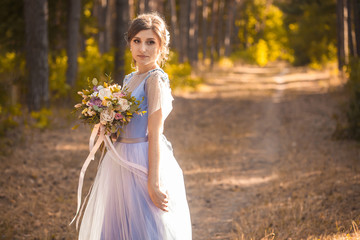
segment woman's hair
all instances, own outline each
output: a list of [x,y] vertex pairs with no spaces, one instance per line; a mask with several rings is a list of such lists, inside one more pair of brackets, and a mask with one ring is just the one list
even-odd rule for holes
[[[161,53],[157,63],[161,66],[163,66],[167,59],[169,54],[169,49],[170,35],[167,29],[166,23],[159,13],[155,12],[145,13],[138,16],[131,22],[130,26],[126,35],[126,40],[129,47],[131,41],[140,31],[145,30],[151,29],[157,36],[160,40],[160,49]],[[136,62],[133,58],[133,62],[136,67]]]

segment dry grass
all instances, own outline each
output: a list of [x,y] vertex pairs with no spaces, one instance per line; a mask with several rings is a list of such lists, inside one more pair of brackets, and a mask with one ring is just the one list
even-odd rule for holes
[[[258,69],[249,67],[244,69],[234,69],[234,73],[216,78],[203,92],[177,96],[174,103],[174,110],[165,124],[165,134],[173,144],[175,156],[183,170],[192,220],[194,240],[229,239],[249,240],[316,239],[359,239],[360,211],[360,144],[353,141],[336,141],[330,137],[335,128],[335,123],[331,118],[344,96],[341,92],[329,92],[323,87],[326,80],[312,81],[312,73],[295,71],[297,82],[306,77],[306,89],[286,90],[280,92],[273,80],[280,69]],[[82,164],[88,153],[89,128],[81,128],[71,131],[69,125],[60,116],[58,126],[44,131],[34,130],[26,132],[24,139],[13,147],[12,153],[0,158],[1,177],[0,182],[0,239],[76,239],[77,234],[74,227],[67,227],[76,209],[76,194],[78,175]],[[86,177],[84,191],[90,184],[95,174],[97,165],[93,163],[89,167]],[[257,88],[266,85],[266,89]]]

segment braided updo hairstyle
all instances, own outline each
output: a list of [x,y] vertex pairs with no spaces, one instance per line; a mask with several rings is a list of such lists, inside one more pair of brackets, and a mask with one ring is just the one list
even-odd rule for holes
[[[140,15],[134,19],[131,23],[127,33],[126,34],[126,40],[129,47],[131,41],[140,31],[145,30],[151,29],[157,35],[160,40],[160,55],[157,62],[158,66],[163,66],[168,58],[169,53],[169,49],[170,35],[167,29],[167,26],[164,19],[156,12],[149,13],[145,13]],[[133,58],[134,65],[136,66],[136,62]]]

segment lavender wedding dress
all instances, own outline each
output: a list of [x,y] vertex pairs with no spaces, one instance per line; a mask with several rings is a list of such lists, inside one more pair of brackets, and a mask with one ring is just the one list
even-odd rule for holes
[[124,85],[128,87],[134,97],[138,99],[144,98],[140,108],[148,112],[142,116],[136,115],[124,129],[120,137],[114,144],[117,154],[108,149],[99,167],[82,219],[79,232],[79,240],[163,240],[170,239],[191,240],[191,227],[190,216],[186,196],[182,171],[173,155],[171,145],[162,134],[160,138],[160,171],[161,187],[163,191],[167,191],[169,198],[169,212],[165,212],[157,208],[150,199],[147,188],[148,152],[147,131],[148,117],[160,108],[164,121],[172,109],[172,97],[167,74],[159,67],[143,74],[131,73],[124,78]]

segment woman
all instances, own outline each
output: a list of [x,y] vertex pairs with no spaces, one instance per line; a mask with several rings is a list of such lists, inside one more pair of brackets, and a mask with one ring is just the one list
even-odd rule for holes
[[80,227],[79,240],[96,240],[100,239],[109,240],[134,240],[191,239],[191,225],[182,172],[173,155],[171,145],[162,134],[164,121],[172,109],[172,97],[167,74],[159,67],[166,59],[168,53],[169,37],[164,20],[157,13],[141,14],[134,20],[128,30],[127,39],[137,71],[133,72],[125,77],[124,84],[136,99],[144,99],[140,106],[147,113],[142,116],[138,115],[132,119],[130,123],[124,127],[123,131],[114,144],[117,153],[108,150],[99,168],[85,209]]

